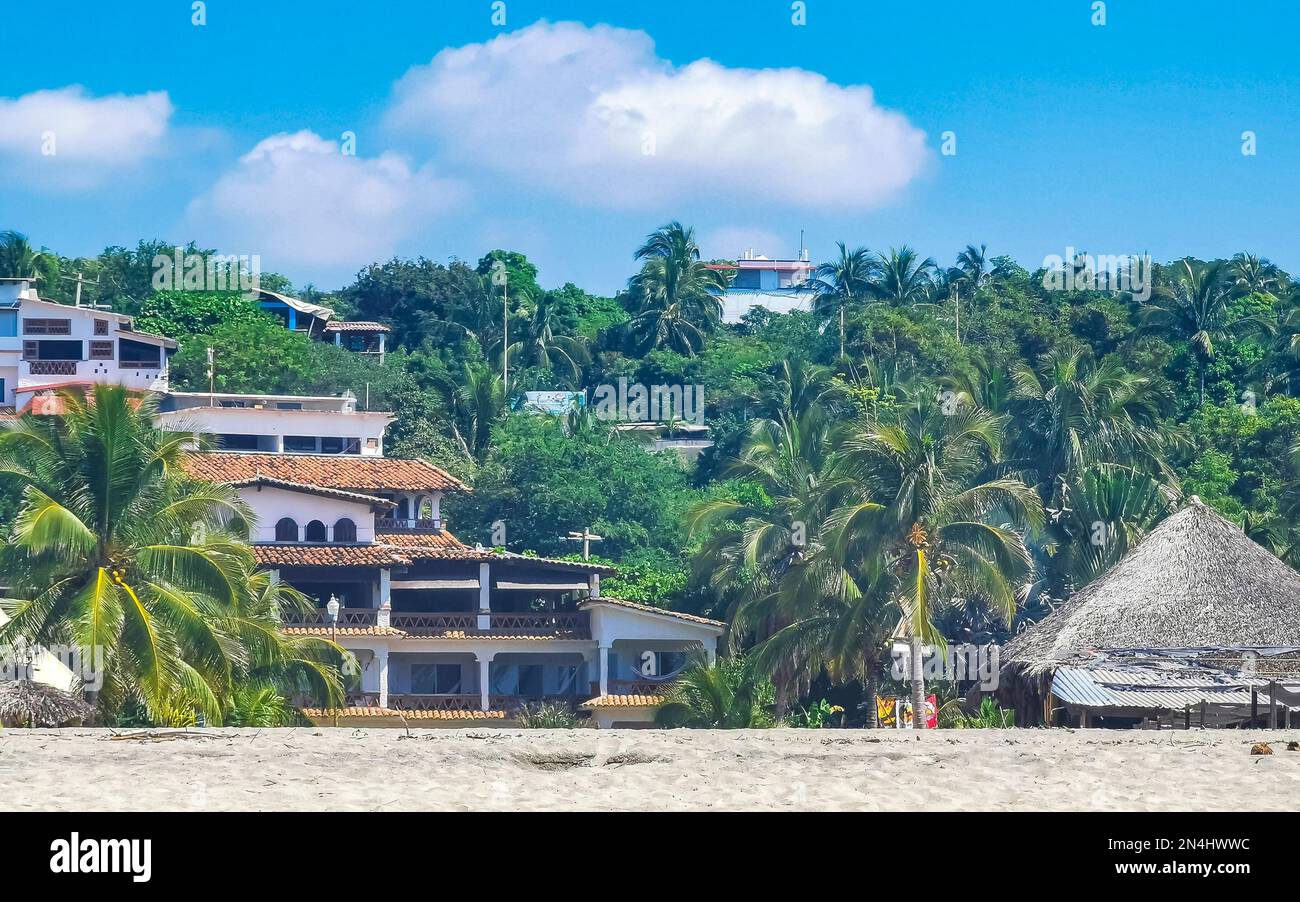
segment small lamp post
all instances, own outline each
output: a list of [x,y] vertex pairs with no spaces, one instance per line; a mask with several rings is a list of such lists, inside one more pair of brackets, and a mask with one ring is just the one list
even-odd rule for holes
[[[340,609],[340,603],[338,598],[332,593],[326,605],[326,613],[331,626],[331,639],[336,645],[337,631],[337,625]],[[338,714],[336,707],[333,719],[333,726],[338,727]]]

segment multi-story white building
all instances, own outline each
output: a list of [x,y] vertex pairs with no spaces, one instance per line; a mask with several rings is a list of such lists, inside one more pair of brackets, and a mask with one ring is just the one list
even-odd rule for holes
[[737,262],[735,266],[714,264],[710,267],[734,274],[727,291],[721,298],[723,305],[722,321],[729,324],[739,323],[752,307],[760,307],[775,313],[811,310],[815,293],[807,287],[815,268],[808,258],[808,252],[804,250],[798,260],[770,259],[749,249]]
[[173,339],[134,330],[132,317],[91,307],[77,307],[40,299],[31,279],[0,279],[0,406],[20,413],[29,409],[55,414],[59,402],[54,390],[101,383],[118,384],[141,391],[165,391],[168,386],[168,359],[178,346]]
[[342,396],[282,396],[229,393],[169,392],[160,399],[158,421],[161,426],[205,435],[220,450],[258,452],[382,456],[384,432],[393,419],[390,413],[358,409],[357,399],[349,393]]
[[[668,684],[696,649],[712,658],[725,625],[720,622],[600,596],[600,578],[615,571],[597,564],[543,558],[463,545],[444,525],[440,502],[445,493],[468,491],[459,481],[427,462],[370,457],[212,452],[193,455],[188,470],[194,477],[233,485],[258,516],[250,537],[258,563],[316,601],[314,612],[285,621],[290,634],[331,636],[355,655],[362,669],[342,710],[306,709],[317,722],[399,724],[403,718],[456,725],[508,720],[526,704],[549,700],[581,707],[601,726],[650,725]],[[339,603],[337,620],[331,624],[328,613],[331,598]]]

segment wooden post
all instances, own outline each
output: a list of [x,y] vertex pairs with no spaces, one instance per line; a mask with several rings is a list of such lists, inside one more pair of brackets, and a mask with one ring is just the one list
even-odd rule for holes
[[1185,708],[1185,730],[1190,730],[1190,716],[1191,706],[1188,704]]
[[1258,699],[1257,688],[1252,685],[1251,692],[1251,725],[1253,728],[1258,717]]
[[1206,729],[1206,719],[1208,704],[1206,700],[1202,699],[1200,706],[1200,725],[1202,729]]
[[1270,709],[1269,714],[1269,725],[1270,729],[1276,729],[1278,725],[1276,697],[1276,681],[1270,681],[1269,686],[1270,701],[1269,702]]

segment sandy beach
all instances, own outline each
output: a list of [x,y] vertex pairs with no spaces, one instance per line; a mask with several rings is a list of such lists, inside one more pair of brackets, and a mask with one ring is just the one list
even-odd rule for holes
[[[1285,751],[1293,731],[1124,732],[1095,730],[938,731],[913,735],[888,731],[792,730],[740,731],[619,731],[423,730],[354,730],[328,729],[144,731],[8,729],[0,733],[0,810],[897,810],[1294,810],[1300,794],[1300,752]],[[1273,756],[1251,756],[1249,747],[1260,740],[1272,743]]]

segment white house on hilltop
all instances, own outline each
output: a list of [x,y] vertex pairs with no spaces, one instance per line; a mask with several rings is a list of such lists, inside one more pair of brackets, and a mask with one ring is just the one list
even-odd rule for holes
[[770,259],[749,249],[733,266],[721,264],[710,264],[710,268],[734,274],[727,291],[721,298],[723,305],[722,321],[729,324],[739,324],[752,307],[760,307],[775,313],[811,310],[816,293],[806,287],[815,268],[809,260],[807,250],[803,251],[797,260]]
[[[32,279],[0,279],[0,407],[21,414],[54,389],[98,384],[119,384],[139,391],[166,391],[168,384],[168,359],[178,346],[171,338],[135,331],[132,317],[91,307],[75,307],[38,298]],[[49,398],[48,403],[57,404],[57,399]]]

